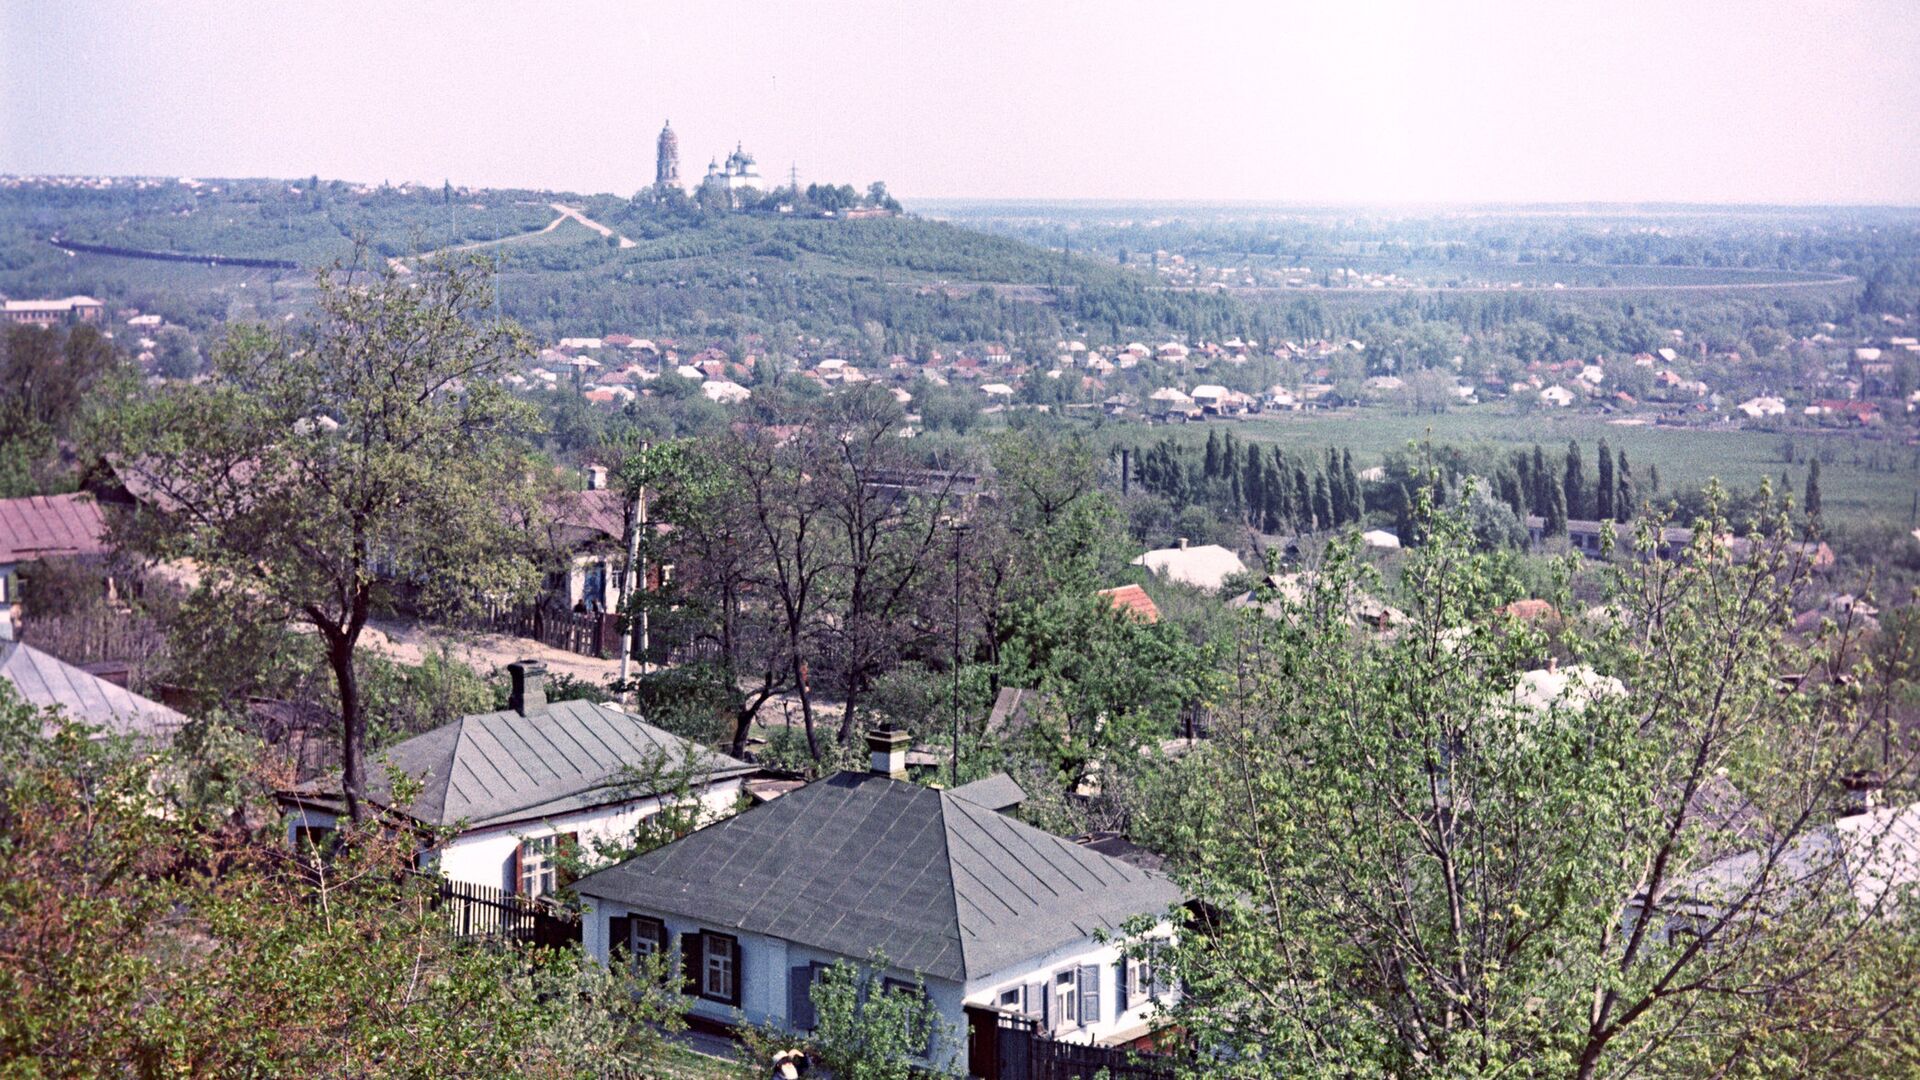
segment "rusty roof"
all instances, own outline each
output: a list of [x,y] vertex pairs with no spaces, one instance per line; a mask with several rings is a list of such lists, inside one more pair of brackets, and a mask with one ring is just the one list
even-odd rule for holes
[[0,563],[27,561],[52,556],[93,555],[107,553],[105,517],[91,494],[76,494],[0,499]]

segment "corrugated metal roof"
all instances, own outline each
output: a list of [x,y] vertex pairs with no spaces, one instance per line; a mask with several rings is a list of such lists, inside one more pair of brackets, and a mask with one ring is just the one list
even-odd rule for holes
[[0,563],[9,563],[55,556],[103,554],[109,550],[105,542],[106,522],[98,504],[89,493],[0,499]]
[[698,919],[704,925],[764,934],[843,956],[865,958],[878,949],[897,967],[957,982],[988,974],[1103,930],[1117,930],[1132,916],[1161,913],[1182,900],[1180,892],[1168,879],[1053,836],[959,796],[880,776],[847,772],[813,784],[582,880],[575,887],[584,894],[648,910]]
[[[702,771],[716,777],[740,775],[754,770],[749,764],[707,750],[611,706],[580,700],[556,702],[525,716],[512,710],[470,715],[401,742],[377,754],[369,769],[369,798],[386,806],[393,793],[380,757],[423,784],[422,792],[404,812],[425,824],[473,825],[553,814],[651,793],[640,783],[649,769],[678,770],[692,756]],[[337,776],[294,789],[303,794],[338,795]]]
[[106,733],[167,742],[188,719],[172,709],[91,674],[22,642],[0,640],[0,677],[12,683],[23,699],[39,708],[58,708],[74,720],[102,729]]

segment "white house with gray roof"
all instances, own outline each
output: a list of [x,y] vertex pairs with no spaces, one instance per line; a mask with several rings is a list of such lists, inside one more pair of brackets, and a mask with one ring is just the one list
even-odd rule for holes
[[773,1023],[804,1031],[814,1024],[809,988],[826,968],[841,960],[864,964],[883,954],[889,981],[911,985],[918,976],[948,1029],[942,1066],[963,1066],[967,1006],[1031,1015],[1056,1039],[1115,1046],[1148,1035],[1154,1011],[1172,992],[1147,963],[1126,957],[1121,946],[1130,921],[1160,917],[1151,937],[1170,937],[1168,915],[1183,897],[1166,877],[1024,824],[1000,811],[1018,796],[1017,786],[1003,777],[946,792],[905,782],[903,733],[870,734],[875,767],[868,773],[842,772],[590,876],[575,885],[586,906],[582,937],[588,954],[605,962],[616,945],[629,953],[676,952],[694,998],[693,1016],[723,1023]]
[[[538,898],[565,884],[555,859],[559,843],[589,845],[595,840],[627,836],[647,818],[689,797],[697,801],[702,819],[727,814],[741,798],[743,781],[756,767],[698,746],[610,705],[579,700],[546,702],[543,665],[527,660],[508,666],[515,683],[508,709],[463,717],[369,756],[368,799],[387,814],[420,827],[451,827],[456,835],[432,850],[430,860],[446,878]],[[280,793],[290,844],[318,841],[337,827],[344,810],[337,774]],[[387,762],[422,785],[412,802],[396,806],[386,768]]]

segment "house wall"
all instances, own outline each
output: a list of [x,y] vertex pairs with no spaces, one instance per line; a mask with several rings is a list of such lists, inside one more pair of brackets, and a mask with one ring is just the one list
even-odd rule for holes
[[[867,959],[842,956],[779,939],[693,919],[584,897],[583,951],[603,964],[608,960],[608,929],[611,918],[634,913],[659,919],[667,926],[677,958],[679,935],[686,932],[710,931],[732,935],[740,942],[742,977],[740,1007],[696,997],[691,1013],[722,1023],[776,1024],[791,1027],[793,1022],[789,1001],[791,968],[816,963],[829,966],[842,961],[865,965]],[[940,1015],[951,1066],[964,1064],[966,1028],[961,984],[946,980],[924,979],[924,989]],[[911,983],[916,977],[912,971],[889,969],[884,976]]]
[[[964,1005],[993,1005],[1002,989],[1049,981],[1060,970],[1092,964],[1101,971],[1100,1014],[1096,1020],[1053,1033],[1064,1042],[1102,1043],[1120,1036],[1143,1035],[1156,1004],[1151,998],[1117,1010],[1120,947],[1087,938],[962,985],[948,980],[924,979],[925,991],[941,1017],[948,1067],[956,1070],[965,1064],[967,1023]],[[791,1026],[789,969],[812,963],[866,962],[864,958],[846,957],[778,939],[664,913],[586,897],[584,901],[583,948],[587,955],[605,964],[608,957],[608,928],[612,918],[636,913],[660,919],[667,927],[677,953],[677,936],[685,932],[712,931],[734,935],[740,942],[743,977],[740,1008],[696,998],[692,1013],[724,1023],[777,1024]],[[886,976],[911,983],[916,973],[891,969]],[[1156,935],[1170,938],[1170,929],[1163,923]],[[1161,996],[1161,1004],[1172,1001],[1172,992]]]
[[[578,833],[581,844],[630,832],[641,820],[661,810],[662,800],[653,796],[549,817],[485,827],[461,833],[433,853],[432,861],[446,879],[514,891],[518,883],[512,879],[514,854],[522,841],[571,832]],[[716,819],[729,813],[740,795],[741,779],[731,778],[708,786],[700,796],[703,819]],[[295,844],[300,827],[336,827],[338,816],[322,810],[300,807],[286,814],[288,843]]]
[[[1099,1017],[1091,1022],[1083,1017],[1079,1026],[1054,1030],[1053,1035],[1057,1040],[1090,1044],[1105,1043],[1119,1036],[1143,1034],[1156,1003],[1149,997],[1118,1010],[1121,971],[1119,963],[1124,951],[1119,943],[1101,943],[1087,938],[999,971],[968,981],[965,988],[964,1004],[995,1006],[1002,991],[1041,982],[1050,994],[1054,975],[1063,970],[1091,965],[1099,970]],[[1171,939],[1171,927],[1162,922],[1151,936]],[[1176,993],[1170,990],[1159,997],[1161,1006],[1172,1001]],[[1038,1012],[1031,1003],[1026,1011]]]

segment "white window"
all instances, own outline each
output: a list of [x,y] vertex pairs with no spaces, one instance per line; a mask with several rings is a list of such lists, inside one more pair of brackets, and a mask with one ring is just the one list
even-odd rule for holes
[[1146,1001],[1152,994],[1152,959],[1128,959],[1127,964],[1126,1000],[1130,1003],[1140,1003]]
[[1001,991],[996,1002],[998,1008],[1006,1011],[1019,1012],[1023,1010],[1022,995],[1022,989],[1016,986]]
[[554,892],[557,884],[556,842],[554,836],[522,841],[519,850],[518,894],[530,898],[544,896]]
[[1053,991],[1055,1028],[1061,1028],[1079,1025],[1079,998],[1076,969],[1069,968],[1055,974]]
[[725,935],[707,933],[701,935],[700,996],[710,999],[738,1004],[739,1000],[737,979],[738,967],[737,941]]

